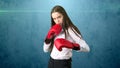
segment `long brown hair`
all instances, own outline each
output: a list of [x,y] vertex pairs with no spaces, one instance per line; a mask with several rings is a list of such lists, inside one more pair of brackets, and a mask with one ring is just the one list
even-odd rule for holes
[[[72,22],[68,16],[65,10],[62,6],[56,5],[56,6],[52,8],[51,15],[51,28],[54,24],[55,26],[55,23],[52,17],[52,13],[57,12],[63,15],[63,22],[65,23],[62,23],[62,27],[64,32],[65,32],[65,37],[66,39],[67,35],[69,35],[68,30],[69,26],[75,34],[79,37],[82,38],[77,34],[80,34],[82,36],[79,30],[78,29]],[[53,40],[52,38],[52,44],[50,45],[53,45],[54,38]],[[77,33],[76,34],[76,32],[77,32]]]

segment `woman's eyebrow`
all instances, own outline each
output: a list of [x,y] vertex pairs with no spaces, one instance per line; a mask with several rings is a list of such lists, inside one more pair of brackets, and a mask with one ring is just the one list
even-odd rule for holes
[[59,15],[58,18],[62,16],[60,15]]

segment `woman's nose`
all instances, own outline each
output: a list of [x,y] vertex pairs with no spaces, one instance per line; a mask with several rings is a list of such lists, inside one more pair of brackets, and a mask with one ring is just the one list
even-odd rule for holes
[[56,22],[59,23],[59,22],[58,18]]

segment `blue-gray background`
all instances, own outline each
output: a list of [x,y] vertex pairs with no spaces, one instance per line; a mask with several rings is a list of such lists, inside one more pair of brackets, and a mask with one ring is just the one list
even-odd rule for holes
[[72,67],[75,68],[119,68],[120,66],[120,15],[120,0],[0,0],[0,68],[47,68],[47,66],[49,58],[49,53],[44,53],[43,50],[43,44],[44,38],[47,32],[50,27],[50,12],[53,6],[58,5],[60,5],[64,7],[68,14],[74,24],[78,27],[87,43],[89,44],[91,51],[88,53],[82,53],[74,51],[73,50],[73,55],[72,59],[73,59],[72,63]]

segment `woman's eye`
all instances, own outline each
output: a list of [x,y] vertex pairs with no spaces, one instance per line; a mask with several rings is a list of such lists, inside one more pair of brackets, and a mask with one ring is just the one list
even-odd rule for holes
[[57,17],[60,18],[61,18],[61,16]]

